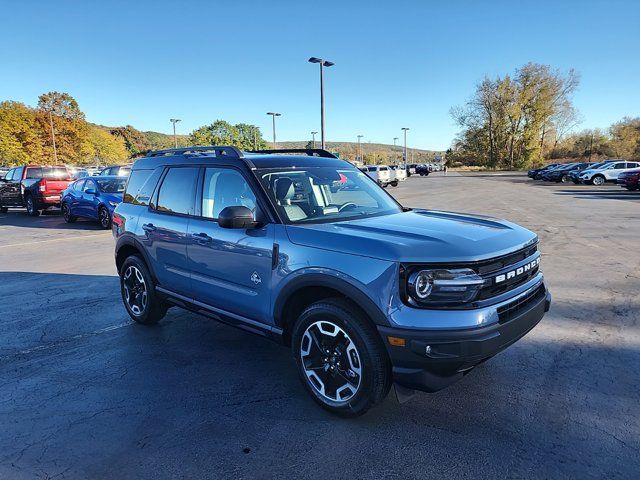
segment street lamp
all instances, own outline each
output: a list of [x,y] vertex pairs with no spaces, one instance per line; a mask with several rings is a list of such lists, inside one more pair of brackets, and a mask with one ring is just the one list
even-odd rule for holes
[[173,125],[173,131],[174,143],[174,147],[177,148],[176,126],[176,123],[182,120],[178,119],[170,119],[170,121]]
[[407,155],[407,131],[410,129],[406,127],[402,127],[401,130],[403,130],[404,134],[404,144],[403,157],[403,161],[405,169],[406,169]]
[[357,143],[358,147],[357,149],[358,153],[358,157],[361,162],[362,162],[362,158],[361,141],[361,137],[362,139],[363,135],[358,135],[357,138]]
[[323,72],[323,67],[329,67],[334,65],[334,63],[329,61],[324,60],[316,57],[312,57],[307,60],[311,63],[318,63],[320,66],[320,89],[321,111],[321,148],[325,150],[325,130],[324,107],[324,95]]
[[313,148],[315,149],[316,147],[316,143],[315,136],[318,132],[317,131],[313,131],[311,132],[312,136]]
[[280,113],[272,112],[267,112],[267,115],[271,115],[272,117],[273,144],[273,148],[276,148],[276,129],[275,118],[282,115]]

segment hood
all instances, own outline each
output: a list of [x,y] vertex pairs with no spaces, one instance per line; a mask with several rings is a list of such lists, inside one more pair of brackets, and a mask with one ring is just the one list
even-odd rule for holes
[[538,238],[534,233],[513,223],[488,217],[430,210],[413,210],[407,212],[332,223],[297,225],[287,225],[287,232],[292,243],[316,248],[401,262],[457,262],[481,260],[500,256],[517,250],[535,242]]

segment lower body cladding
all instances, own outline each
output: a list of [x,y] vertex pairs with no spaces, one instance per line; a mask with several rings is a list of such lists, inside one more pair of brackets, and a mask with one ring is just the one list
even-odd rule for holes
[[[402,388],[396,390],[400,399],[401,393],[397,390],[403,390],[402,395],[411,394],[410,390],[418,390],[428,392],[435,392],[444,388],[457,381],[479,364],[492,357],[521,338],[537,325],[550,307],[551,297],[543,282],[535,287],[509,301],[488,308],[494,309],[498,319],[496,323],[472,329],[442,330],[410,329],[378,326],[392,362],[394,383]],[[459,311],[463,316],[465,311]]]

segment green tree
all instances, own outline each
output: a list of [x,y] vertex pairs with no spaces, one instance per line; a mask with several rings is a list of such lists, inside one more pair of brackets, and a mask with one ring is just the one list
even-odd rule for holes
[[240,137],[240,133],[236,127],[225,121],[221,120],[217,120],[210,125],[201,127],[193,131],[190,136],[191,142],[194,145],[227,145],[240,146],[241,141]]
[[39,109],[56,116],[71,120],[84,120],[85,118],[84,113],[81,111],[77,102],[70,94],[53,91],[39,96],[38,105]]
[[239,123],[234,126],[238,133],[238,147],[247,150],[252,150],[256,149],[258,150],[267,148],[267,143],[264,139],[258,126],[243,123]]

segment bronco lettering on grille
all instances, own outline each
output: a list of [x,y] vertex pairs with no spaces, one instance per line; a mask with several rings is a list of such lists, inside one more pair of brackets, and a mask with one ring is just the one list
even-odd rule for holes
[[540,256],[534,260],[514,270],[499,275],[495,277],[495,283],[497,284],[505,281],[519,276],[529,271],[539,265],[540,261]]

